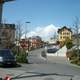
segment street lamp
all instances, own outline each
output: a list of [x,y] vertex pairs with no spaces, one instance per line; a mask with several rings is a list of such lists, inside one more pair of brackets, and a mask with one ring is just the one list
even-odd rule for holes
[[24,23],[26,23],[25,28],[25,40],[26,38],[27,30],[28,24],[32,23],[28,21],[26,22]]
[[3,4],[6,2],[15,1],[13,0],[0,0],[0,25],[2,22],[2,14],[3,8]]
[[[28,50],[29,52],[30,43],[28,38]],[[29,22],[26,22],[26,24],[30,24],[32,22],[27,21]],[[26,41],[26,37],[27,31],[26,31],[25,32],[25,39]],[[25,26],[25,31],[26,29],[26,28]],[[27,25],[27,27],[28,27],[28,26]]]

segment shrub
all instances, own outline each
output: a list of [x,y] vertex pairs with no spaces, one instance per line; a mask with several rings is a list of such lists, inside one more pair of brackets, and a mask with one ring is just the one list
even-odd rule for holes
[[77,60],[73,61],[70,62],[73,64],[77,64]]
[[16,55],[16,58],[17,62],[24,63],[28,63],[27,56],[25,51],[21,51],[19,55]]
[[13,53],[14,56],[18,54],[17,47],[15,47],[11,49]]
[[21,48],[21,49],[18,47],[14,47],[12,50],[13,53],[16,58],[16,61],[20,63],[28,63],[27,57],[26,50]]
[[[73,51],[68,51],[66,55],[67,55],[67,56],[71,61],[72,64],[75,64],[80,65],[80,58],[77,57],[77,50],[71,50]],[[80,50],[79,51],[80,53]]]
[[65,41],[65,44],[67,48],[68,49],[72,48],[73,44],[71,39],[67,38]]
[[70,50],[72,51],[68,51],[66,54],[66,55],[70,60],[76,58],[77,56],[76,52],[78,51],[75,50]]
[[80,60],[78,60],[77,63],[77,65],[80,65]]

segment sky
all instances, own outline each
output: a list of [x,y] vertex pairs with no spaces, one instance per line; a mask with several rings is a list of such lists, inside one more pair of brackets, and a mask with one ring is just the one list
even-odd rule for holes
[[[5,22],[12,23],[17,23],[19,20],[24,26],[28,26],[27,27],[26,29],[31,32],[28,32],[31,34],[33,32],[35,33],[36,31],[36,34],[42,30],[37,31],[37,29],[41,29],[40,28],[44,31],[44,29],[48,27],[54,29],[54,27],[57,28],[61,26],[66,26],[64,25],[71,27],[72,27],[74,22],[75,16],[79,17],[80,19],[80,0],[17,0],[12,2],[6,3],[4,4],[3,13],[3,19]],[[29,24],[25,23],[28,21],[31,23]],[[54,32],[56,31],[54,30],[53,30]]]

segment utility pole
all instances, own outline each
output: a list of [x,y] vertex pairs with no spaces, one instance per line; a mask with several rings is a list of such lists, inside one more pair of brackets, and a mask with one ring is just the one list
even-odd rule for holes
[[13,0],[0,0],[0,25],[2,22],[2,17],[3,7],[4,3],[12,1],[15,1]]

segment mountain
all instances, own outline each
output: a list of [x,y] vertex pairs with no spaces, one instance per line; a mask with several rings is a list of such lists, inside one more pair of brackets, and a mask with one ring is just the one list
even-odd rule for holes
[[[59,27],[57,27],[52,24],[49,24],[51,25],[41,27],[37,27],[32,31],[28,32],[26,35],[28,37],[36,36],[40,36],[41,37],[45,40],[51,37],[55,34],[56,31],[57,33],[58,28]],[[23,34],[22,38],[25,38],[25,34],[24,36]]]

